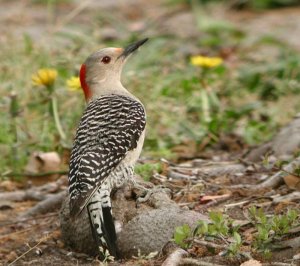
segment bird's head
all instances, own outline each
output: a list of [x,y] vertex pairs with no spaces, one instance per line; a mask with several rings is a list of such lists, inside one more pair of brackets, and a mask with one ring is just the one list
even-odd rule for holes
[[108,93],[112,92],[122,86],[120,81],[122,69],[128,57],[142,45],[148,40],[147,38],[134,43],[129,45],[125,48],[104,48],[92,54],[86,59],[85,63],[81,66],[80,73],[80,78],[81,86],[83,90],[85,95],[86,101],[88,101],[92,98]]

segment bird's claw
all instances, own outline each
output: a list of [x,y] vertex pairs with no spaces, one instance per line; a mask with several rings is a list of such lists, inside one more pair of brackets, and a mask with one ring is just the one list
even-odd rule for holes
[[139,207],[140,204],[149,201],[152,195],[158,192],[162,192],[166,193],[171,194],[171,190],[169,188],[162,186],[155,186],[149,189],[147,188],[144,188],[144,193],[137,198],[136,202],[136,206]]

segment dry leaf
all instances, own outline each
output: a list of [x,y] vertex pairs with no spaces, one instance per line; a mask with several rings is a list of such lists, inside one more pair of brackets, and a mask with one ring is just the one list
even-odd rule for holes
[[16,252],[15,251],[11,251],[6,257],[6,260],[9,262],[11,262],[15,260],[18,256]]
[[287,186],[291,189],[295,189],[299,191],[300,191],[300,178],[294,175],[288,175],[284,177],[284,180]]
[[19,184],[16,182],[9,180],[3,180],[5,181],[1,181],[0,184],[0,191],[13,191],[17,190]]
[[[58,154],[59,153],[53,152],[35,152],[33,153],[32,153],[29,159],[27,166],[25,167],[25,171],[28,173],[32,173],[34,174],[51,172],[60,170],[61,159]],[[39,185],[57,179],[58,175],[49,174],[48,176],[38,177],[29,177],[27,178],[35,184],[35,185]]]

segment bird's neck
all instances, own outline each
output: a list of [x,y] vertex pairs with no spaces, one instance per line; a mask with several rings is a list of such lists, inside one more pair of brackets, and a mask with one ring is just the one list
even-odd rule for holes
[[122,84],[120,80],[110,80],[112,81],[106,80],[99,80],[101,81],[94,82],[94,83],[90,85],[91,95],[90,101],[94,100],[102,96],[107,95],[113,94],[129,96],[133,95],[122,85]]

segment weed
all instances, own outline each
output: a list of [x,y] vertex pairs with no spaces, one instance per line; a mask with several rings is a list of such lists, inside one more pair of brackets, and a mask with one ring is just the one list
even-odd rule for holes
[[115,259],[113,255],[112,257],[107,249],[105,250],[104,251],[103,247],[99,247],[99,249],[100,253],[103,258],[102,261],[104,265],[108,265],[110,263],[108,262],[113,262]]
[[189,225],[185,224],[184,225],[176,227],[175,230],[174,235],[174,239],[175,243],[179,245],[179,246],[183,248],[187,248],[191,245],[185,241],[191,236],[191,229]]
[[159,163],[146,163],[142,164],[139,164],[135,165],[135,172],[143,178],[143,180],[148,181],[149,181],[153,174],[161,172],[161,164]]
[[[242,245],[242,239],[238,232],[238,227],[233,226],[232,220],[225,216],[219,212],[210,212],[209,215],[211,222],[212,223],[208,223],[204,221],[199,221],[195,229],[193,230],[187,225],[180,226],[175,229],[174,238],[175,243],[179,245],[184,248],[190,247],[192,243],[192,240],[187,240],[199,237],[204,238],[211,241],[217,239],[225,242],[228,246],[223,254],[234,255],[238,254]],[[229,245],[227,239],[232,238]]]
[[[239,226],[233,226],[233,221],[221,213],[219,212],[210,212],[209,217],[212,223],[208,223],[204,221],[199,221],[195,229],[193,230],[187,225],[177,227],[174,234],[174,241],[183,248],[187,248],[191,246],[194,238],[200,237],[208,241],[221,241],[225,243],[226,247],[222,254],[231,256],[241,253],[241,248],[243,244],[243,236],[239,231]],[[291,229],[299,225],[299,213],[295,210],[288,210],[287,213],[280,215],[273,215],[269,217],[264,213],[263,209],[252,207],[249,210],[249,214],[250,220],[256,230],[254,236],[254,240],[251,245],[254,250],[265,255],[266,257],[270,256],[273,249],[278,247],[277,242],[287,235],[290,230]]]
[[233,238],[234,242],[233,240],[228,247],[227,252],[227,254],[232,255],[237,255],[240,251],[242,244],[242,240],[241,235],[237,232],[235,232],[237,231],[233,232]]
[[262,208],[257,209],[256,207],[252,206],[249,210],[250,217],[253,224],[257,230],[253,244],[253,248],[269,257],[272,249],[276,247],[276,241],[280,240],[281,238],[289,232],[289,230],[299,224],[298,218],[299,214],[296,210],[288,210],[286,214],[278,215],[274,215],[270,217],[267,217]]

